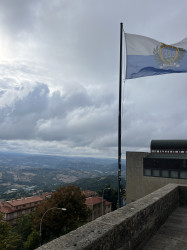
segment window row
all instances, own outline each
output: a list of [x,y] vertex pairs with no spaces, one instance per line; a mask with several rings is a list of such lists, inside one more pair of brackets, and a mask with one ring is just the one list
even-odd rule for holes
[[146,176],[161,177],[168,178],[183,179],[187,179],[187,171],[175,170],[168,170],[152,169],[144,169],[144,176]]
[[159,149],[160,150],[151,150],[151,153],[173,153],[171,154],[176,153],[186,154],[187,150],[186,149],[184,150],[165,150],[167,149],[163,150]]

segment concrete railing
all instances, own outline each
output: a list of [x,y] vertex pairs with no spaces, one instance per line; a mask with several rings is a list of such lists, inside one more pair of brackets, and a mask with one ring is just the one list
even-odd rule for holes
[[[174,209],[178,206],[180,201],[187,200],[187,186],[185,186],[174,184],[169,184],[164,187],[150,194],[115,211],[98,218],[96,220],[86,224],[78,229],[56,239],[37,249],[40,250],[59,250],[63,249],[76,250],[80,249],[85,250],[108,250],[117,249],[121,250],[126,249],[141,249],[141,247],[150,237],[164,222]],[[180,199],[179,194],[184,198]]]

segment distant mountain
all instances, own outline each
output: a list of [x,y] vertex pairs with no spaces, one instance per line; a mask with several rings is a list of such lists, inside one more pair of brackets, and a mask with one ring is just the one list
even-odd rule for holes
[[[79,168],[82,170],[92,169],[99,172],[100,171],[102,172],[106,170],[107,171],[116,171],[117,167],[117,159],[109,158],[104,158],[82,157],[61,156],[47,155],[28,154],[14,153],[8,153],[0,152],[0,166],[10,167],[39,168],[46,168],[55,169],[68,168],[75,169]],[[126,163],[125,160],[122,160],[122,166],[125,166]]]
[[[26,154],[6,153],[0,152],[0,198],[7,198],[7,194],[11,193],[14,188],[18,192],[14,194],[24,195],[26,192],[30,194],[30,187],[35,187],[33,192],[42,191],[50,191],[55,189],[60,186],[69,184],[75,182],[75,185],[79,185],[84,189],[89,189],[95,190],[99,188],[104,184],[105,185],[117,186],[117,180],[118,166],[117,159],[112,159],[84,157],[71,157],[47,155],[34,155]],[[122,161],[122,175],[125,179],[125,161]],[[78,180],[85,178],[80,184]],[[93,184],[92,183],[96,177],[98,177]],[[112,177],[107,178],[107,176],[116,176]],[[90,181],[88,178],[94,178]]]

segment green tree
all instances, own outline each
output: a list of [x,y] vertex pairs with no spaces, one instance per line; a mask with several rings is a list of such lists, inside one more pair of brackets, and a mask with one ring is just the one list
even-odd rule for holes
[[6,222],[2,221],[3,214],[0,214],[0,250],[19,250],[23,249],[23,246],[22,241],[20,235],[14,232],[12,226],[11,226]]
[[38,246],[39,248],[40,242],[40,237],[39,232],[38,232],[34,230],[28,237],[27,241],[24,243],[24,250],[32,250],[37,248]]
[[21,237],[23,241],[26,241],[28,236],[31,234],[32,230],[32,223],[33,215],[31,214],[27,215],[23,215],[19,218],[17,222],[18,224],[14,227],[14,231],[18,233]]
[[110,202],[112,202],[112,211],[116,210],[117,209],[118,197],[118,193],[117,189],[111,189],[113,188],[107,189],[110,187],[108,186],[106,187],[108,188],[104,190],[104,194],[103,191],[103,189],[99,191],[98,190],[98,194],[102,196],[103,194],[104,198],[105,199]]
[[8,235],[2,240],[0,248],[2,250],[22,250],[23,248],[23,243],[20,235],[12,231],[10,231]]
[[[38,206],[35,212],[33,222],[33,229],[39,230],[40,221],[45,212],[46,212],[45,216],[43,217],[41,230],[42,232],[42,240],[45,242],[51,240],[75,229],[83,224],[87,222],[88,214],[88,209],[85,203],[85,198],[81,191],[79,187],[76,187],[72,185],[72,186],[61,187],[57,189],[55,193],[53,193],[50,199],[43,202]],[[62,211],[58,209],[52,209],[47,212],[47,210],[54,207],[59,208],[66,208],[66,211]]]
[[3,221],[2,222],[3,215],[4,214],[0,213],[0,243],[4,237],[5,238],[8,234],[10,230],[10,228],[11,228],[9,224]]

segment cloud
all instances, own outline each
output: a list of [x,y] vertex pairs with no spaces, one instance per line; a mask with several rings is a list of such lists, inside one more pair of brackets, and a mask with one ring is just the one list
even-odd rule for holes
[[[71,155],[117,156],[118,103],[119,51],[119,36],[120,22],[124,22],[124,28],[126,32],[145,35],[166,43],[174,43],[183,39],[186,35],[186,25],[187,21],[186,8],[186,1],[182,0],[175,9],[175,2],[170,0],[153,2],[146,0],[136,2],[119,0],[117,4],[111,0],[100,2],[87,0],[73,1],[55,0],[51,1],[41,0],[26,1],[22,0],[0,0],[0,134],[2,150],[14,150],[32,152],[45,152]],[[131,150],[148,149],[151,139],[169,139],[186,138],[186,91],[186,74],[169,75],[130,80],[126,80],[123,97],[122,151]]]
[[109,104],[101,105],[103,102],[102,93],[100,99],[102,103],[94,102],[94,94],[89,94],[84,87],[79,86],[74,92],[68,88],[64,88],[62,92],[58,91],[50,93],[48,86],[42,83],[36,83],[31,86],[26,83],[24,83],[17,87],[10,88],[2,92],[0,100],[0,117],[1,121],[0,126],[0,136],[1,140],[32,140],[55,141],[61,141],[63,144],[68,142],[74,147],[85,147],[89,145],[95,145],[92,143],[100,137],[106,136],[110,132],[112,128],[115,129],[116,123],[113,119],[113,106],[109,101]]
[[[168,81],[164,81],[164,76],[152,79],[151,83],[147,78],[139,84],[139,81],[133,83],[134,86],[130,86],[130,88],[134,89],[135,93],[130,91],[126,96],[127,100],[124,106],[125,107],[124,116],[124,141],[127,146],[149,146],[151,139],[185,139],[187,135],[184,125],[187,119],[186,112],[186,98],[182,91],[186,92],[187,87],[184,75],[179,76],[174,74],[174,76],[166,77]],[[126,84],[130,84],[130,80],[129,82]],[[137,136],[132,136],[135,134]],[[175,83],[178,81],[178,84]]]
[[37,16],[39,9],[41,1],[34,0],[29,2],[22,0],[18,0],[14,1],[10,0],[5,1],[1,0],[0,2],[1,10],[1,14],[0,19],[7,31],[9,31],[11,36],[15,34],[17,36],[21,35],[20,34],[20,33],[25,32],[32,31],[35,23],[34,20]]

